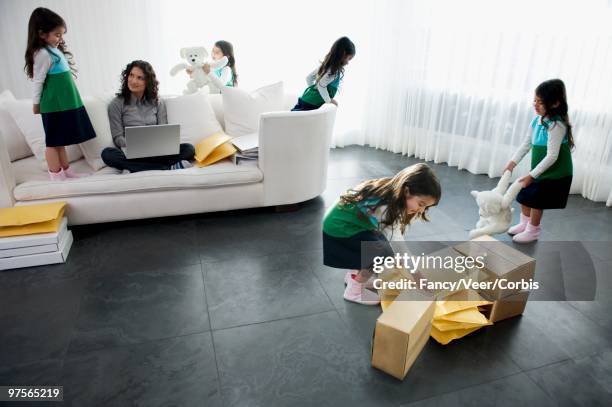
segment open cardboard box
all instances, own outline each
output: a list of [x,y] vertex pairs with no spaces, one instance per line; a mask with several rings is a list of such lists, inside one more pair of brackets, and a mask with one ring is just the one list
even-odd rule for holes
[[[456,245],[454,249],[463,255],[475,257],[484,256],[485,267],[477,273],[478,281],[483,282],[493,282],[499,279],[504,279],[510,282],[518,282],[522,280],[528,281],[534,278],[535,270],[535,259],[528,256],[502,242],[498,241],[490,236],[483,236],[483,237]],[[494,289],[482,289],[478,292],[489,300],[497,300],[517,294],[521,291],[521,287],[501,289],[499,286]]]
[[435,305],[435,301],[418,293],[406,291],[401,293],[384,313],[377,319],[372,342],[372,366],[381,370],[400,380],[404,378],[429,339]]

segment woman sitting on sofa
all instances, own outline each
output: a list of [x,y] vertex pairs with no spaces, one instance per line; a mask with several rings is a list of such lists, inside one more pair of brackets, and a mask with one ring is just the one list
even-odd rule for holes
[[181,142],[179,154],[174,155],[133,159],[127,159],[121,148],[126,146],[124,128],[131,126],[143,126],[163,124],[168,124],[165,104],[158,96],[158,82],[152,66],[147,61],[138,60],[130,62],[121,74],[122,82],[121,88],[109,105],[108,112],[111,132],[115,146],[106,148],[102,151],[101,156],[107,166],[131,172],[151,170],[165,170],[186,168],[192,166],[188,161],[193,159],[195,151],[193,145]]

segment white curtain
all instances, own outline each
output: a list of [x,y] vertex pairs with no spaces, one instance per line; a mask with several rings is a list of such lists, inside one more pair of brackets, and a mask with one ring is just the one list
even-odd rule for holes
[[[501,2],[480,0],[437,0],[425,1],[387,0],[377,2],[373,16],[372,71],[380,80],[370,81],[367,96],[368,104],[363,123],[363,135],[351,141],[458,167],[471,172],[499,176],[505,164],[527,133],[530,121],[534,114],[531,104],[535,87],[545,79],[562,78],[566,84],[575,139],[573,192],[612,206],[612,101],[612,8],[610,2],[602,0],[565,1],[553,0]],[[525,158],[516,172],[526,174],[529,159]]]

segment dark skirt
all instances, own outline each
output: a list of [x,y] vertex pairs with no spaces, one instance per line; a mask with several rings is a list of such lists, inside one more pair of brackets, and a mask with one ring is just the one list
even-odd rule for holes
[[63,111],[44,113],[41,114],[45,133],[45,143],[47,147],[58,147],[81,143],[96,137],[96,135],[85,108],[86,107],[82,106],[78,108]]
[[[394,256],[394,252],[387,239],[382,233],[373,231],[364,231],[350,237],[344,238],[333,237],[323,232],[323,264],[330,267],[345,269],[370,269],[374,261],[374,257],[381,256]],[[362,242],[365,243],[362,251]]]
[[298,102],[291,111],[304,111],[315,110],[319,108],[320,106],[313,105],[304,101],[300,98],[298,98]]
[[567,202],[572,180],[572,176],[568,176],[560,179],[554,179],[534,180],[527,188],[523,188],[516,197],[517,202],[530,208],[539,209],[561,209],[566,207]]

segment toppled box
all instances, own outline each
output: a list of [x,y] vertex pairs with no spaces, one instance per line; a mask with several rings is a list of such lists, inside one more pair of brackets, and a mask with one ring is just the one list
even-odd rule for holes
[[528,282],[533,280],[535,272],[535,259],[532,258],[509,246],[488,236],[479,239],[466,242],[454,246],[454,249],[466,256],[476,257],[481,256],[484,258],[484,267],[478,272],[478,282],[502,283],[495,287],[487,289],[480,289],[479,293],[489,300],[497,300],[520,292],[526,289],[519,284],[522,282]]
[[429,339],[434,312],[435,301],[431,298],[418,293],[406,291],[401,293],[378,319],[375,328],[372,345],[372,366],[381,370],[402,381]]

